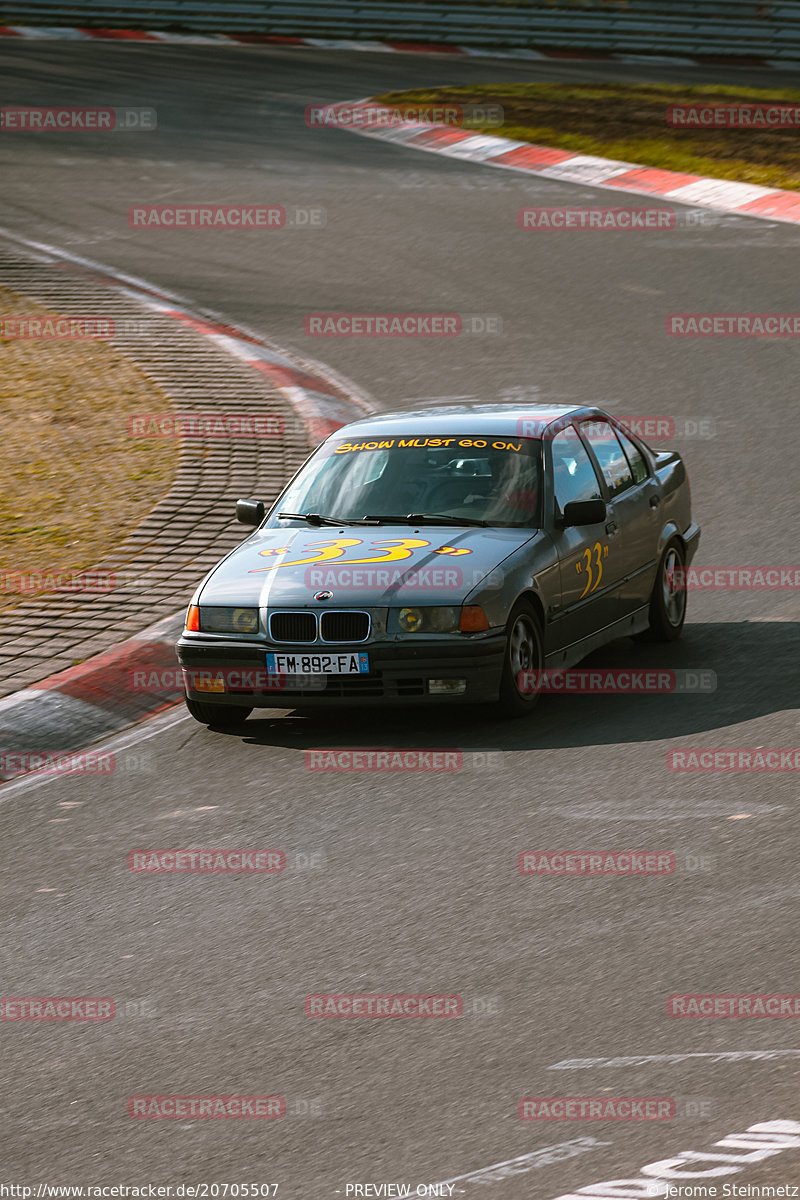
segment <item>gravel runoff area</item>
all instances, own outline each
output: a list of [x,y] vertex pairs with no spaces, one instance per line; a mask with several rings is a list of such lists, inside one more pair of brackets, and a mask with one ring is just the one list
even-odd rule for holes
[[111,324],[98,313],[93,319],[70,319],[7,289],[0,289],[0,408],[3,414],[0,462],[4,487],[0,491],[0,615],[16,607],[27,597],[86,582],[85,571],[123,541],[170,488],[177,470],[178,448],[175,439],[135,439],[129,435],[128,419],[139,413],[175,411],[162,391],[131,359],[108,341]]
[[[85,357],[69,352],[56,360],[60,345],[47,348],[49,367],[36,362],[43,343],[3,345],[3,355],[17,364],[14,392],[29,383],[28,410],[14,402],[15,457],[29,456],[33,484],[13,483],[10,527],[17,530],[12,550],[5,544],[3,564],[10,568],[90,567],[78,584],[40,595],[16,595],[14,607],[0,614],[0,696],[8,695],[85,660],[181,609],[204,574],[247,534],[235,518],[235,499],[255,495],[269,502],[310,451],[308,430],[292,406],[266,375],[231,356],[196,329],[142,306],[133,297],[84,271],[53,260],[36,261],[16,249],[0,247],[0,269],[14,296],[24,295],[51,313],[74,318],[92,316],[115,321],[114,346],[98,342],[74,343]],[[148,431],[145,438],[128,437],[128,418],[148,413],[158,418],[130,429]],[[173,415],[201,434],[177,438],[168,434]],[[258,424],[281,430],[274,436],[240,436],[234,431]],[[58,459],[69,451],[69,479],[59,480]],[[207,416],[221,417],[226,432],[218,434]],[[62,400],[62,372],[74,389]],[[35,311],[32,303],[19,301],[22,317]],[[80,388],[95,408],[81,407]],[[102,535],[91,526],[104,520]],[[109,399],[112,387],[124,394]]]

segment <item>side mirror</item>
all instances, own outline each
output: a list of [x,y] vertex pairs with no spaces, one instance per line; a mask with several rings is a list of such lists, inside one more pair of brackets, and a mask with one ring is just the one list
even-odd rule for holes
[[601,499],[589,499],[591,500],[569,502],[565,506],[561,524],[565,527],[582,526],[602,523],[606,519],[607,511],[605,502]]
[[244,524],[258,527],[263,522],[265,515],[265,507],[263,502],[259,500],[239,499],[236,505],[236,517],[239,522]]

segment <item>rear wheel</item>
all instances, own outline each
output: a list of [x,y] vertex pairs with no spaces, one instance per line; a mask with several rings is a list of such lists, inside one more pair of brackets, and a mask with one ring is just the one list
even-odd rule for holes
[[186,706],[191,716],[197,721],[214,729],[223,730],[235,729],[245,721],[252,711],[252,708],[236,706],[227,706],[195,701],[185,697]]
[[685,619],[686,611],[685,554],[681,543],[676,539],[669,542],[662,555],[658,568],[650,605],[648,638],[655,641],[670,642],[680,637]]
[[520,600],[513,608],[507,624],[505,659],[500,687],[499,704],[504,715],[511,718],[522,718],[531,712],[539,698],[538,691],[530,690],[531,681],[524,678],[527,673],[541,671],[543,666],[543,637],[540,619],[536,611],[528,601]]

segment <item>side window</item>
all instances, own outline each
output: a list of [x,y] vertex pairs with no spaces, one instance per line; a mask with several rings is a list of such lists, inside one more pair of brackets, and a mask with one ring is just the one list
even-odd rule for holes
[[633,485],[634,478],[626,457],[613,429],[607,421],[593,420],[582,424],[581,431],[590,445],[597,459],[612,497]]
[[569,426],[553,438],[552,453],[555,498],[562,512],[568,502],[602,498],[599,484],[594,468],[587,452],[573,426]]
[[615,429],[616,436],[620,441],[632,471],[635,484],[639,484],[649,477],[647,465],[641,453],[632,441],[621,430]]

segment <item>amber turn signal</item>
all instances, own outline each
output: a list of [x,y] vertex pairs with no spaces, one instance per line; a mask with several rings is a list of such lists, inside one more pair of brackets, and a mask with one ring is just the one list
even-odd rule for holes
[[187,613],[185,627],[186,631],[195,632],[200,632],[199,606],[195,605],[189,605]]
[[483,610],[479,605],[462,606],[460,624],[459,628],[461,632],[475,632],[484,631],[489,628],[489,623]]

